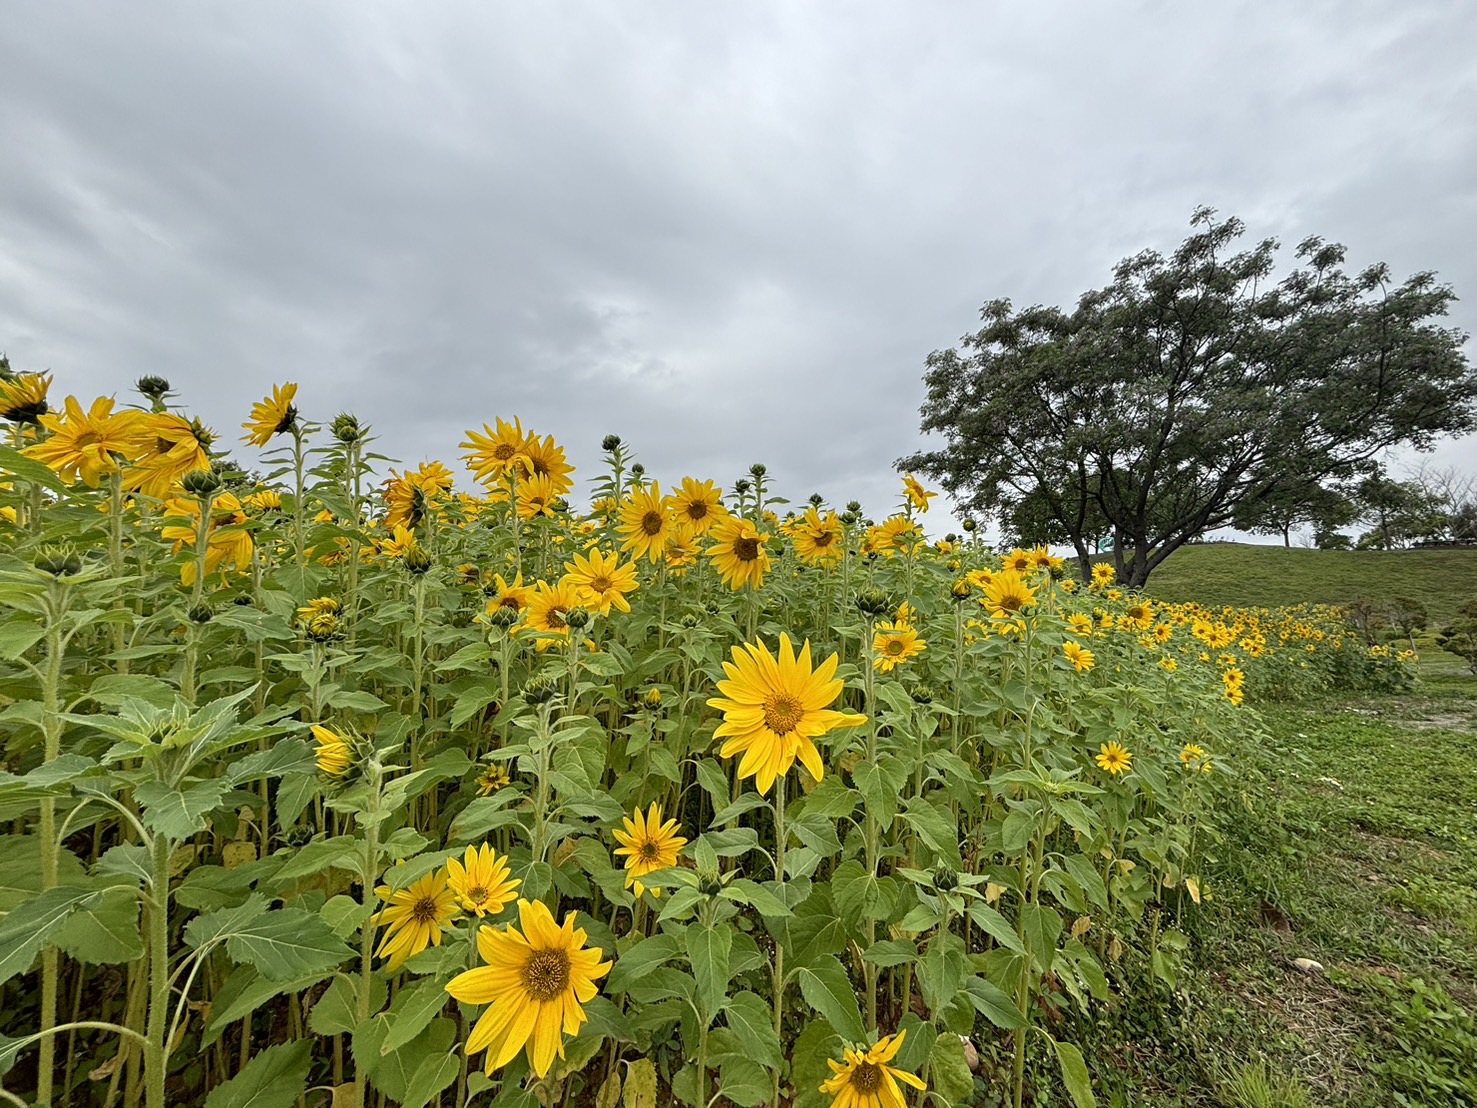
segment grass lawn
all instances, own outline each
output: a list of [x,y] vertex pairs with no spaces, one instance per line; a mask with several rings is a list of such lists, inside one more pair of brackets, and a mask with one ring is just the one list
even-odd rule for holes
[[[1085,1033],[1097,1042],[1099,1103],[1271,1108],[1477,1105],[1477,678],[1453,670],[1428,676],[1415,691],[1395,697],[1261,707],[1262,732],[1238,756],[1240,805],[1203,876],[1215,899],[1179,922],[1191,939],[1194,969],[1174,994],[1132,997]],[[1322,968],[1299,969],[1297,959],[1312,959]]]
[[1145,592],[1166,601],[1254,607],[1292,606],[1304,602],[1342,604],[1361,597],[1381,600],[1400,594],[1425,604],[1433,626],[1450,619],[1460,604],[1477,596],[1477,549],[1372,551],[1331,551],[1229,543],[1184,546],[1168,558],[1150,577]]

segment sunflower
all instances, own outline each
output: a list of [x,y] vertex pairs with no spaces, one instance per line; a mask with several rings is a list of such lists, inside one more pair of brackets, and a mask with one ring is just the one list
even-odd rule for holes
[[866,537],[867,547],[870,552],[883,554],[889,558],[894,556],[897,551],[905,550],[916,536],[917,530],[916,524],[904,515],[894,515],[880,524],[869,528]]
[[521,881],[511,878],[507,859],[498,856],[490,845],[484,842],[480,847],[467,846],[463,862],[449,857],[447,864],[449,885],[462,909],[480,918],[488,914],[496,916],[511,902]]
[[900,622],[879,624],[875,632],[872,647],[874,654],[874,668],[882,672],[890,672],[897,666],[923,652],[927,646],[910,624]]
[[388,905],[371,917],[371,923],[386,923],[386,931],[376,952],[377,956],[388,957],[388,972],[395,972],[411,957],[426,949],[428,945],[440,945],[443,932],[451,930],[448,922],[458,914],[454,891],[450,888],[448,870],[443,868],[412,883],[408,888],[393,891],[387,886],[378,886],[374,892]]
[[574,486],[570,477],[575,468],[567,462],[563,448],[558,446],[553,436],[547,436],[542,439],[530,431],[523,445],[527,469],[532,478],[548,477],[554,496],[565,496]]
[[1103,770],[1114,776],[1125,773],[1131,768],[1132,754],[1125,748],[1117,742],[1106,742],[1100,746],[1100,751],[1095,757],[1096,764]]
[[689,532],[684,527],[677,527],[670,533],[664,554],[666,564],[678,576],[685,575],[687,568],[694,563],[700,551],[697,536]]
[[522,480],[517,487],[517,514],[521,520],[531,520],[538,516],[552,519],[556,517],[556,510],[559,494],[551,478],[547,475],[539,475]]
[[463,458],[478,480],[490,485],[498,483],[512,474],[528,472],[531,466],[526,450],[526,439],[520,419],[516,418],[511,426],[500,418],[496,419],[496,430],[484,423],[485,435],[472,431],[466,432],[468,440],[460,444],[461,449],[467,451]]
[[341,611],[341,605],[337,599],[325,596],[310,600],[308,604],[296,610],[298,622],[305,625],[318,616],[324,614],[337,616]]
[[[677,834],[678,824],[675,818],[662,823],[662,807],[653,802],[646,816],[637,808],[631,817],[623,818],[624,830],[614,830],[613,835],[621,845],[613,853],[618,856],[625,855],[626,887],[633,888],[638,899],[647,889],[639,879],[654,872],[676,866],[681,849],[689,840]],[[659,896],[662,890],[653,888],[653,896]]]
[[735,591],[748,584],[757,589],[762,586],[764,577],[771,567],[771,560],[763,545],[770,537],[769,533],[759,532],[749,519],[738,517],[730,517],[714,527],[710,533],[716,544],[708,548],[705,555],[712,559],[721,579]]
[[1043,545],[1038,545],[1028,552],[1033,569],[1050,571],[1063,565],[1063,559],[1050,553],[1049,548]]
[[1211,771],[1212,765],[1208,755],[1204,748],[1196,744],[1185,744],[1180,753],[1180,761],[1189,770],[1207,773]]
[[904,491],[907,503],[913,508],[925,514],[929,509],[929,500],[939,493],[925,490],[912,474],[906,474],[903,479]]
[[1086,672],[1092,669],[1095,664],[1095,656],[1093,652],[1084,648],[1077,641],[1069,641],[1064,644],[1064,653],[1067,659],[1079,673]]
[[569,628],[565,618],[572,609],[581,606],[581,598],[575,586],[566,580],[552,586],[542,581],[537,581],[526,611],[526,626],[542,635],[555,635],[568,638]]
[[22,373],[8,378],[0,378],[0,418],[17,423],[35,423],[48,412],[47,394],[52,381],[52,374]]
[[977,569],[966,574],[966,578],[972,586],[983,590],[989,586],[994,578],[994,572],[988,569]]
[[394,559],[401,558],[412,550],[419,548],[413,529],[396,524],[392,529],[392,533],[389,539],[375,539],[375,545],[384,557]]
[[[224,577],[226,569],[233,568],[242,573],[249,571],[254,551],[254,543],[250,532],[243,525],[249,520],[241,503],[232,493],[222,493],[212,499],[210,526],[207,532],[206,576],[219,569]],[[173,552],[195,547],[201,508],[199,499],[192,497],[172,497],[164,502],[163,513],[165,521],[160,532],[162,538],[174,541]],[[181,583],[192,586],[196,576],[196,563],[192,558],[181,565]]]
[[663,556],[668,539],[673,530],[673,519],[664,502],[659,483],[653,482],[647,486],[638,488],[620,505],[618,531],[623,536],[622,549],[630,552],[634,562],[645,558],[654,562]]
[[987,588],[981,602],[995,618],[1010,619],[1035,604],[1035,592],[1014,569],[1006,569],[996,574]]
[[113,398],[97,398],[85,414],[76,398],[69,396],[64,403],[64,415],[46,414],[38,416],[38,422],[50,434],[47,439],[24,449],[26,455],[43,462],[70,484],[80,477],[90,488],[97,488],[102,477],[119,471],[119,459],[132,460],[144,454],[153,443],[142,412],[126,411],[113,414]]
[[527,608],[534,591],[532,587],[523,585],[520,571],[511,585],[499,574],[494,575],[495,592],[487,601],[486,611],[489,616],[499,608],[508,608],[520,614]]
[[716,683],[721,695],[706,702],[725,716],[713,737],[727,739],[720,751],[722,758],[743,754],[738,770],[740,779],[754,775],[759,793],[766,794],[776,778],[785,775],[798,758],[816,782],[824,777],[824,766],[812,740],[838,727],[856,726],[866,722],[865,716],[826,709],[842,692],[843,682],[834,676],[840,658],[835,653],[813,671],[808,640],[797,658],[788,634],[780,634],[778,660],[761,642],[732,647],[733,662],[722,662],[728,680]]
[[728,514],[722,503],[722,494],[712,481],[699,481],[693,478],[683,478],[677,490],[665,497],[664,506],[682,528],[693,535],[703,535],[716,523]]
[[566,575],[563,580],[576,588],[581,606],[608,618],[612,607],[628,614],[632,609],[625,595],[637,589],[636,568],[633,563],[620,565],[618,555],[613,552],[606,554],[596,548],[587,558],[577,554],[572,562],[565,563]]
[[316,755],[317,766],[321,773],[334,777],[343,777],[352,763],[352,751],[347,741],[335,732],[320,725],[311,725],[311,732],[318,744]]
[[295,426],[298,413],[293,401],[298,387],[295,383],[287,383],[280,387],[273,385],[272,395],[253,405],[248,421],[241,425],[248,433],[242,440],[256,447],[264,447],[277,434],[289,431]]
[[1095,589],[1103,589],[1114,583],[1116,572],[1114,566],[1105,562],[1101,562],[1093,565],[1091,575],[1091,586]]
[[556,925],[545,903],[520,899],[518,903],[522,932],[511,924],[500,930],[485,925],[478,930],[478,949],[486,965],[460,974],[447,984],[446,991],[461,1003],[490,1005],[477,1021],[464,1048],[469,1056],[486,1049],[485,1069],[489,1074],[511,1061],[525,1046],[531,1067],[539,1078],[546,1076],[556,1056],[564,1057],[563,1035],[576,1035],[587,1018],[582,1005],[594,998],[598,990],[595,981],[608,973],[614,963],[603,961],[600,948],[586,948],[587,932],[574,928],[576,913],[567,913],[562,929]]
[[1133,630],[1146,630],[1152,625],[1154,618],[1154,610],[1151,604],[1145,601],[1139,600],[1130,604],[1124,613],[1123,620],[1126,627]]
[[173,487],[189,473],[211,469],[210,449],[216,436],[197,419],[188,419],[174,413],[164,412],[144,415],[143,422],[154,441],[153,449],[124,474],[124,487],[156,499],[164,499]]
[[500,763],[494,763],[484,770],[477,778],[478,796],[487,796],[498,790],[511,784],[511,778],[505,766]]
[[827,1058],[827,1063],[834,1075],[819,1086],[819,1090],[832,1096],[832,1108],[905,1108],[904,1096],[898,1085],[899,1080],[920,1091],[927,1088],[926,1083],[914,1075],[887,1065],[898,1053],[907,1033],[905,1029],[892,1036],[885,1036],[865,1053],[850,1046],[844,1049],[844,1064]]
[[1093,632],[1093,621],[1091,617],[1083,613],[1073,613],[1067,619],[1068,629],[1073,633],[1080,636],[1091,636]]
[[808,510],[791,532],[791,537],[797,557],[803,562],[810,563],[839,560],[844,552],[844,529],[837,514],[833,511],[822,517],[817,509],[813,507]]

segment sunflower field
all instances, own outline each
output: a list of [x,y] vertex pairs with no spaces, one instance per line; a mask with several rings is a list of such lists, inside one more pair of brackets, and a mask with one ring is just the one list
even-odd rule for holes
[[906,476],[894,513],[871,523],[858,505],[788,504],[759,464],[728,490],[696,477],[657,481],[614,435],[602,444],[607,466],[580,490],[557,440],[502,420],[466,434],[467,488],[440,462],[396,471],[353,415],[312,423],[289,383],[262,400],[242,425],[266,472],[247,473],[156,377],[139,382],[141,404],[48,402],[49,375],[0,375],[0,411],[13,430],[0,458],[0,1103],[91,1106],[496,1106],[902,1108],[905,1104],[1024,1103],[1028,1069],[1077,1106],[1095,1104],[1089,1061],[1071,1040],[1069,1015],[1174,984],[1190,953],[1180,922],[1211,894],[1199,874],[1236,790],[1236,738],[1250,726],[1245,702],[1335,684],[1399,685],[1409,659],[1364,647],[1333,610],[1243,611],[1158,605],[1115,589],[1109,566],[1076,583],[1047,549],[994,553],[973,535],[927,542],[920,522],[934,494]]

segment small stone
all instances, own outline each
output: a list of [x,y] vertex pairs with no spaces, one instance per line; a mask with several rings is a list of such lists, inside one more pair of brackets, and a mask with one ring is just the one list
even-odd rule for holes
[[1322,974],[1324,971],[1322,964],[1312,959],[1303,957],[1292,960],[1294,967],[1305,973],[1312,974]]
[[972,1074],[978,1072],[980,1065],[980,1059],[974,1043],[968,1038],[961,1035],[965,1063]]

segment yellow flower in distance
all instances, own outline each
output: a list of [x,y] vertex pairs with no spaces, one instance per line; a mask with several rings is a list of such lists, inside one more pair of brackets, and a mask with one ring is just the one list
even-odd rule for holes
[[9,378],[0,378],[0,418],[17,423],[36,422],[48,412],[47,396],[53,375],[36,373],[21,373]]
[[796,555],[804,562],[811,563],[840,560],[844,551],[844,530],[839,518],[833,510],[822,517],[816,508],[811,507],[790,533]]
[[1114,566],[1104,562],[1093,564],[1091,575],[1091,587],[1095,589],[1102,589],[1112,584],[1117,576]]
[[46,464],[69,484],[79,479],[92,488],[97,488],[102,478],[119,470],[119,459],[134,460],[152,448],[154,440],[146,425],[146,413],[134,411],[113,412],[114,399],[99,397],[85,413],[76,398],[69,395],[64,401],[64,415],[47,414],[38,416],[38,423],[50,434],[47,439],[24,449],[25,454]]
[[487,601],[486,612],[490,616],[497,608],[509,608],[520,614],[527,608],[534,591],[532,587],[523,585],[521,571],[510,586],[500,574],[494,574],[495,592]]
[[906,474],[903,479],[904,491],[908,504],[920,512],[925,513],[929,510],[929,499],[938,496],[937,492],[928,491],[910,474]]
[[485,965],[462,973],[447,983],[446,992],[463,1003],[489,1005],[476,1022],[465,1046],[468,1057],[486,1049],[485,1069],[489,1074],[508,1063],[525,1047],[530,1064],[538,1078],[546,1076],[556,1056],[564,1057],[564,1036],[577,1034],[587,1018],[582,1006],[598,993],[595,981],[608,973],[614,963],[601,961],[601,949],[585,947],[587,932],[574,926],[576,913],[567,913],[562,929],[556,925],[547,906],[541,901],[518,900],[522,931],[510,924],[501,930],[485,925],[478,930],[477,943]]
[[242,440],[258,447],[264,447],[276,434],[288,431],[294,426],[298,414],[293,402],[298,386],[294,383],[287,383],[280,387],[273,385],[272,395],[253,405],[249,419],[241,425],[248,433]]
[[1114,776],[1127,772],[1131,767],[1132,755],[1129,751],[1117,742],[1108,742],[1101,745],[1099,753],[1095,757],[1095,761],[1101,769]]
[[693,478],[684,478],[677,489],[665,498],[664,505],[681,527],[693,535],[703,535],[716,523],[728,514],[722,503],[722,493],[711,480],[699,481]]
[[840,658],[835,653],[813,670],[808,640],[797,657],[789,636],[780,634],[778,659],[761,642],[732,647],[733,662],[722,662],[728,679],[716,683],[721,696],[709,699],[706,703],[724,714],[724,719],[715,732],[715,738],[727,738],[719,754],[725,758],[743,754],[738,770],[740,779],[753,776],[760,794],[767,793],[777,777],[787,774],[797,757],[816,782],[824,777],[824,765],[812,740],[836,728],[864,724],[866,716],[827,709],[842,692],[843,682],[834,676]]
[[511,878],[507,859],[498,856],[490,845],[484,842],[480,847],[467,846],[462,862],[453,857],[447,860],[448,882],[460,906],[480,918],[487,914],[497,915],[511,902],[522,881]]
[[523,453],[526,460],[526,466],[531,478],[547,478],[554,497],[566,496],[574,486],[570,475],[574,473],[574,467],[567,462],[564,450],[558,445],[552,435],[541,438],[531,430],[523,443]]
[[[647,890],[639,879],[654,872],[676,866],[681,849],[689,840],[676,834],[679,825],[674,818],[662,823],[662,807],[654,802],[645,816],[638,808],[631,817],[623,818],[624,830],[616,829],[612,834],[621,845],[613,852],[618,856],[625,855],[626,888],[634,888],[637,898]],[[660,896],[661,889],[652,889],[653,895]]]
[[137,465],[124,474],[124,487],[156,499],[165,499],[173,487],[189,473],[211,469],[209,449],[215,438],[214,434],[197,419],[192,420],[171,412],[142,415],[143,428],[154,438],[152,451],[140,459]]
[[1086,672],[1092,669],[1095,664],[1095,656],[1093,652],[1084,648],[1078,643],[1074,641],[1069,641],[1064,644],[1064,653],[1067,659],[1079,673]]
[[711,559],[723,582],[735,591],[749,585],[756,589],[761,587],[765,576],[771,568],[771,558],[763,546],[771,536],[766,532],[760,532],[749,519],[731,516],[714,527],[710,533],[716,544],[706,550],[706,556]]
[[659,482],[653,481],[650,485],[636,489],[621,505],[619,517],[618,532],[623,536],[622,549],[630,552],[632,559],[638,561],[644,558],[654,562],[663,556],[673,525],[673,519],[664,502]]
[[512,472],[521,474],[532,468],[525,449],[525,436],[520,419],[516,418],[511,426],[498,417],[496,431],[484,423],[484,434],[467,430],[468,440],[459,445],[465,452],[463,458],[478,480],[490,485],[502,481]]
[[[554,586],[542,581],[537,582],[533,593],[529,600],[525,616],[525,626],[544,635],[555,635],[568,638],[569,628],[565,618],[572,609],[581,606],[581,598],[575,586],[566,579]],[[545,646],[549,640],[545,640],[540,646]]]
[[554,481],[548,474],[540,474],[528,478],[518,484],[516,509],[520,520],[530,520],[538,516],[555,519],[555,503],[560,494]]
[[896,1056],[906,1036],[906,1029],[893,1036],[885,1036],[865,1052],[849,1047],[844,1050],[844,1064],[827,1058],[827,1063],[834,1075],[819,1086],[819,1090],[832,1096],[832,1108],[905,1108],[904,1096],[898,1084],[899,1080],[918,1090],[926,1090],[926,1083],[914,1075],[887,1065]]
[[926,650],[926,644],[910,624],[904,622],[879,624],[876,629],[872,646],[874,655],[873,666],[880,672],[890,672],[898,666]]
[[346,740],[335,732],[321,725],[311,725],[311,732],[319,745],[316,754],[317,767],[324,774],[335,777],[342,777],[347,771],[352,761],[352,752]]
[[629,614],[631,607],[625,596],[638,588],[636,568],[633,563],[619,565],[619,555],[613,552],[608,554],[596,549],[586,557],[576,554],[573,561],[565,563],[566,575],[564,581],[573,585],[578,593],[581,606],[608,618],[612,607]]
[[1090,637],[1093,633],[1094,625],[1091,617],[1083,613],[1073,613],[1067,620],[1068,628],[1073,634]]
[[1008,569],[995,574],[987,588],[981,602],[996,619],[1010,619],[1035,604],[1035,592],[1015,570]]
[[505,766],[501,763],[494,763],[483,771],[477,778],[478,792],[480,796],[488,796],[511,783],[511,778]]
[[1185,744],[1180,753],[1180,762],[1190,770],[1205,773],[1211,772],[1212,764],[1204,748],[1195,744]]
[[388,972],[395,972],[411,957],[432,945],[440,946],[443,932],[451,929],[448,922],[458,914],[454,893],[449,886],[447,869],[443,868],[412,883],[407,889],[393,890],[383,885],[376,888],[376,894],[388,904],[371,918],[371,923],[386,923],[386,931],[376,951],[377,956],[388,958]]

